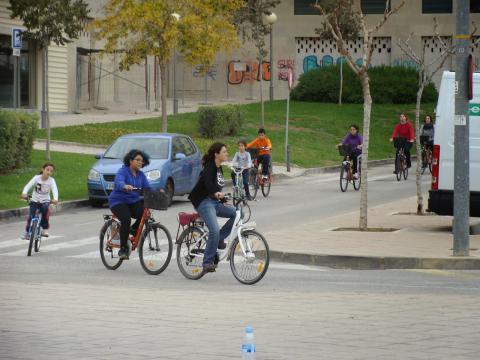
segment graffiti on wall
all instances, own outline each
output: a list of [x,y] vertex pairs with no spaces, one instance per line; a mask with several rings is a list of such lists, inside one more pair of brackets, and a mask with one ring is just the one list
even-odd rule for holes
[[[213,80],[216,80],[217,72],[217,65],[215,64],[209,68],[206,73],[207,77]],[[197,78],[200,77],[204,77],[205,75],[206,74],[202,73],[202,65],[196,65],[194,68],[192,73],[193,77]]]
[[396,59],[392,61],[392,66],[402,66],[404,67],[417,69],[418,68],[418,64],[415,61],[411,60],[400,59]]
[[278,80],[283,81],[288,81],[288,69],[290,69],[294,70],[295,68],[295,60],[289,59],[280,59],[282,60],[278,60],[277,64],[278,74]]
[[[327,54],[320,58],[315,55],[309,55],[304,57],[303,62],[303,69],[304,73],[305,73],[313,69],[316,69],[321,67],[328,66],[335,64],[339,65],[342,61],[345,65],[345,57],[339,57],[335,60],[332,56]],[[357,65],[362,66],[363,62],[363,58],[358,58],[355,62]]]
[[259,63],[254,61],[246,60],[248,61],[230,61],[228,64],[228,83],[232,85],[237,85],[245,83],[249,83],[257,81],[260,81],[260,75],[264,81],[270,81],[270,62],[263,62],[261,67],[261,71],[259,71]]

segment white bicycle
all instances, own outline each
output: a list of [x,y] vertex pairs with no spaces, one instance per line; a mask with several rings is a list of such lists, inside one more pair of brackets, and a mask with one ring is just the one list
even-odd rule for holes
[[[264,277],[268,269],[270,257],[268,244],[263,235],[256,231],[254,222],[244,223],[240,208],[237,204],[235,221],[230,234],[225,240],[226,244],[226,249],[217,249],[216,264],[226,259],[230,263],[230,267],[235,278],[243,284],[251,285],[256,283]],[[183,275],[188,279],[197,280],[203,276],[202,267],[203,259],[208,237],[208,229],[203,221],[197,213],[178,213],[179,229],[182,225],[183,230],[179,237],[177,231],[177,248],[176,255],[178,267]],[[238,200],[230,196],[229,199]]]

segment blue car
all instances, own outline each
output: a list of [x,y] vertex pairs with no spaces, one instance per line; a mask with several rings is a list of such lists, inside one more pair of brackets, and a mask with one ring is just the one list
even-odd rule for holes
[[97,161],[89,172],[87,184],[90,202],[94,207],[102,206],[108,199],[109,195],[113,188],[116,173],[123,164],[123,157],[132,149],[142,150],[150,156],[150,164],[142,169],[150,183],[153,189],[165,189],[171,201],[174,195],[182,195],[190,193],[197,181],[201,170],[201,154],[199,149],[190,137],[181,134],[165,133],[146,133],[140,134],[136,133],[119,137],[103,154],[96,155]]

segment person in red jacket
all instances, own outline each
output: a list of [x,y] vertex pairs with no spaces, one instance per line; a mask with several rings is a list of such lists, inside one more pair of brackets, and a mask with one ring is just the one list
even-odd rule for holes
[[[412,146],[415,139],[414,129],[412,124],[404,113],[401,113],[399,119],[400,119],[399,124],[396,125],[389,141],[392,142],[398,138],[398,141],[396,141],[396,159],[397,159],[399,151],[403,146],[407,162],[407,167],[410,168],[411,166],[411,161],[410,150]],[[396,173],[397,169],[393,172]]]

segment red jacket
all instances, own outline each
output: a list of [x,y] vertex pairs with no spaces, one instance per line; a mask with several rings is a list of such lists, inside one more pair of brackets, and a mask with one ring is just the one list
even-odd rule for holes
[[404,124],[400,124],[400,123],[396,125],[392,134],[391,138],[395,139],[397,136],[400,137],[405,138],[409,141],[414,141],[415,139],[414,129],[412,124],[408,121]]

